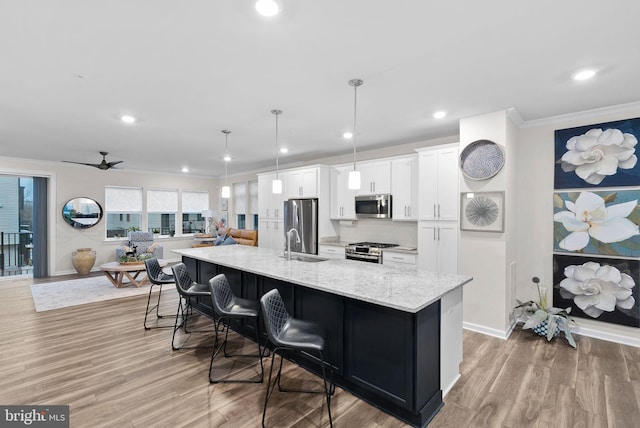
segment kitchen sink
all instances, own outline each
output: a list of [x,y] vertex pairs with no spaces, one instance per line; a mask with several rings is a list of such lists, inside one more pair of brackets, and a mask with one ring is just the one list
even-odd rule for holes
[[[292,254],[291,256],[291,260],[306,262],[320,262],[324,261],[329,260],[328,258],[324,258],[316,256],[310,255]],[[282,255],[284,256],[279,256],[279,257],[287,259],[287,255]]]

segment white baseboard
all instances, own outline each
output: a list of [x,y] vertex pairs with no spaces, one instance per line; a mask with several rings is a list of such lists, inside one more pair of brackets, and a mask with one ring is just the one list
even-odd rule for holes
[[457,382],[460,378],[461,376],[458,372],[458,375],[454,378],[452,382],[444,388],[442,388],[442,391],[443,397],[447,395],[448,393]]
[[572,330],[572,334],[576,334],[599,339],[621,344],[637,347],[640,347],[640,338],[633,338],[626,336],[624,336],[614,333],[605,332],[585,327],[578,327]]
[[[633,338],[626,336],[585,327],[577,327],[572,330],[572,334],[575,334],[590,337],[607,341],[636,347],[640,347],[640,338]],[[473,323],[463,322],[463,328],[472,331],[506,340],[509,337],[516,325],[518,320],[516,318],[505,332]]]
[[480,325],[467,322],[463,322],[463,328],[472,331],[491,336],[499,338],[505,340],[509,337],[510,334],[513,329],[513,325],[506,331],[504,331]]

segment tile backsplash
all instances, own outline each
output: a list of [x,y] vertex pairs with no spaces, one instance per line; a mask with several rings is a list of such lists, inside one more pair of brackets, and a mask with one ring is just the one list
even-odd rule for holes
[[410,247],[417,247],[417,222],[395,222],[390,220],[374,219],[362,219],[352,222],[336,222],[336,230],[340,236],[340,240],[346,242],[355,242],[364,241],[397,244]]

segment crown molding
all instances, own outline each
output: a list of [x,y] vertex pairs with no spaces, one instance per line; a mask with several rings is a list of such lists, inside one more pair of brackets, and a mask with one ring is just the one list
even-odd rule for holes
[[[578,112],[569,113],[545,118],[527,121],[523,121],[519,125],[514,119],[514,123],[520,128],[530,128],[563,123],[569,120],[580,119],[589,119],[608,114],[612,114],[625,113],[631,110],[640,110],[640,101],[623,104],[604,107]],[[508,111],[513,110],[518,117],[521,115],[513,108]],[[509,117],[511,117],[511,113],[508,113]]]

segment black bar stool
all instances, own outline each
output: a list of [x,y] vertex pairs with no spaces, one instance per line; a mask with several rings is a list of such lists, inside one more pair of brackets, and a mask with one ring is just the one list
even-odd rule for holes
[[[262,421],[262,427],[264,425],[268,400],[277,383],[280,392],[322,393],[325,395],[329,417],[330,426],[333,427],[330,406],[331,397],[335,391],[335,385],[333,381],[333,372],[331,368],[331,381],[327,380],[323,351],[325,347],[325,339],[318,324],[293,318],[289,315],[277,289],[273,289],[261,297],[260,301],[265,325],[269,339],[275,347],[272,351],[271,365],[265,398]],[[324,386],[323,390],[284,389],[280,384],[283,359],[283,354],[286,350],[299,352],[303,351],[312,355],[316,355],[320,358]],[[280,353],[280,364],[276,378],[272,386],[271,381],[276,353]]]
[[[264,369],[262,359],[262,349],[260,343],[259,325],[258,321],[260,310],[259,302],[236,297],[233,292],[225,275],[219,274],[212,278],[209,282],[211,295],[212,305],[218,317],[218,325],[217,329],[214,320],[214,327],[216,336],[214,349],[212,353],[209,374],[209,379],[210,383],[234,382],[249,383],[262,383],[264,376]],[[222,348],[225,358],[232,357],[253,357],[258,358],[260,362],[261,372],[259,378],[255,379],[214,379],[212,376],[214,359]],[[258,354],[227,354],[227,347],[229,327],[229,323],[231,319],[241,319],[248,318],[253,320],[256,331],[256,335],[258,350]],[[219,325],[224,322],[225,328],[225,334],[223,344],[218,345],[218,335]]]
[[[177,290],[180,296],[174,327],[172,342],[172,350],[183,349],[175,346],[175,341],[176,331],[183,326],[185,333],[202,332],[211,332],[208,330],[200,330],[188,331],[187,326],[188,318],[193,312],[192,303],[191,298],[201,296],[210,296],[210,288],[206,285],[197,283],[192,280],[185,264],[179,263],[171,267],[173,274]],[[178,325],[178,319],[182,320]],[[191,348],[200,348],[197,346]]]
[[[159,312],[160,301],[161,301],[162,286],[168,284],[173,284],[175,281],[173,275],[168,274],[163,271],[157,258],[153,257],[144,261],[147,276],[151,284],[150,287],[144,321],[144,328],[147,330],[154,328],[171,328],[171,325],[166,325],[147,326],[147,319],[149,314],[155,310],[156,315],[156,319],[173,318],[173,315],[167,314],[161,315]],[[150,301],[154,285],[159,287],[157,302],[150,308]]]

